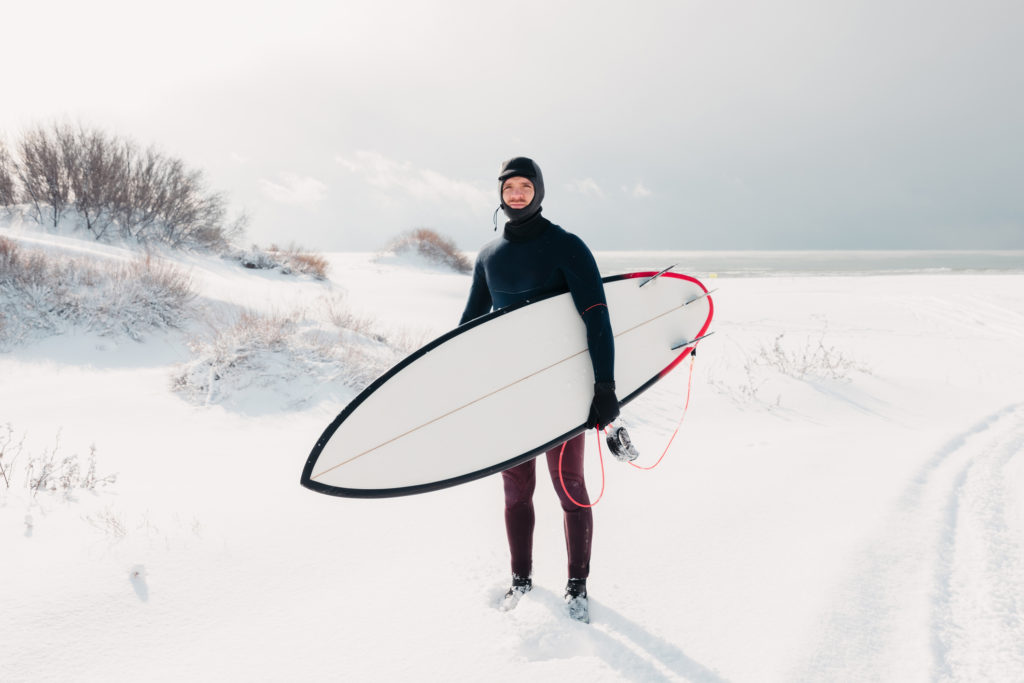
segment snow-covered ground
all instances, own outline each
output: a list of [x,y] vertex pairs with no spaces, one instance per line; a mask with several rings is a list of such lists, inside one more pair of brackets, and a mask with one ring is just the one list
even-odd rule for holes
[[[332,305],[372,319],[370,337],[423,341],[447,330],[460,316],[470,279],[396,259],[374,262],[371,254],[333,254],[329,281],[252,271],[216,258],[166,255],[189,274],[197,294],[192,321],[180,329],[150,331],[141,342],[77,329],[19,344],[0,355],[0,428],[0,444],[22,444],[9,489],[0,478],[0,681],[330,680],[545,681],[1021,680],[1024,675],[1024,397],[1024,274],[969,274],[716,278],[714,335],[699,346],[689,412],[663,464],[649,473],[606,461],[606,495],[595,510],[590,626],[569,621],[562,602],[565,558],[560,511],[548,481],[538,481],[534,589],[510,614],[495,608],[508,580],[500,478],[492,477],[448,490],[400,499],[350,500],[317,495],[298,486],[299,473],[315,439],[355,391],[348,380],[280,350],[267,352],[248,377],[202,400],[173,386],[203,349],[194,343],[240,309],[301,320],[301,334],[325,334]],[[687,364],[626,409],[645,462],[656,460],[680,416],[687,386]],[[54,451],[86,462],[94,445],[97,475],[117,474],[113,484],[33,495],[23,482],[29,460]],[[0,229],[23,246],[108,259],[135,259],[129,251],[60,236]],[[591,491],[600,487],[600,470],[591,440]],[[340,344],[366,343],[367,335],[335,332]]]

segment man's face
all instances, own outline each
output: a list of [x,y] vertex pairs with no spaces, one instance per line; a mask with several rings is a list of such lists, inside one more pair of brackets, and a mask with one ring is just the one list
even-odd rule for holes
[[506,206],[513,209],[520,209],[524,208],[530,204],[534,197],[535,191],[534,186],[531,180],[524,177],[517,176],[507,179],[504,183],[502,189],[502,198]]

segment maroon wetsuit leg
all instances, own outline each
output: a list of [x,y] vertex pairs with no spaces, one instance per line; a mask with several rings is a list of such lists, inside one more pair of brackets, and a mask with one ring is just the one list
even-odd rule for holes
[[[560,446],[547,452],[547,462],[552,481],[564,512],[564,526],[568,559],[568,578],[585,578],[589,576],[593,523],[592,508],[577,506],[572,499],[584,505],[589,505],[590,501],[584,479],[584,466],[585,432],[566,442],[563,454]],[[561,452],[561,478],[559,474],[559,464]],[[566,489],[572,498],[566,495]]]
[[505,497],[505,521],[511,558],[511,569],[514,574],[521,577],[530,577],[532,569],[532,544],[535,521],[535,515],[532,501],[536,480],[536,459],[532,459],[502,472]]

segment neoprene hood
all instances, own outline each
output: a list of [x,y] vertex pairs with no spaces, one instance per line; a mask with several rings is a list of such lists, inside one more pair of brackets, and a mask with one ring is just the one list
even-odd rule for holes
[[[499,194],[500,206],[508,218],[514,221],[528,218],[540,211],[542,201],[544,197],[544,183],[541,169],[532,159],[525,157],[515,157],[502,163],[498,178],[499,182]],[[513,177],[524,177],[530,179],[534,186],[534,196],[530,204],[521,209],[513,209],[505,205],[502,196],[502,189],[505,181]]]

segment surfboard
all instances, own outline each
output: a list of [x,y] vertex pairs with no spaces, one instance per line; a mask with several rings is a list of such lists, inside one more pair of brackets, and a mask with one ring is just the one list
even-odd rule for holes
[[[441,489],[485,477],[524,462],[584,431],[593,392],[594,379],[584,324],[568,293],[555,294],[498,310],[465,323],[415,351],[367,387],[341,411],[318,439],[305,463],[300,482],[309,489],[329,495],[362,498],[403,496]],[[607,277],[603,281],[615,343],[615,382],[620,404],[624,406],[676,367],[708,333],[714,305],[706,287],[696,278],[667,271],[639,272]]]

